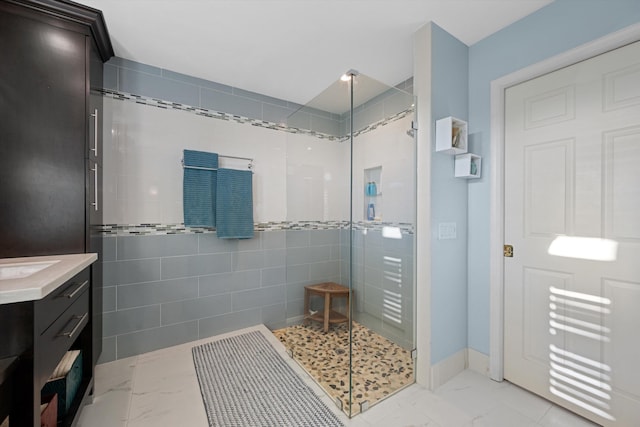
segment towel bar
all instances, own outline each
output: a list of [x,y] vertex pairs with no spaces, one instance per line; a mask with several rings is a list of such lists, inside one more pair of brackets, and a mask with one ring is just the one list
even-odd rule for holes
[[[234,156],[218,155],[218,157],[228,158],[230,159],[247,160],[250,162],[247,166],[248,169],[251,170],[253,166],[253,163],[254,159],[252,158]],[[181,163],[183,168],[201,170],[217,171],[219,169],[217,168],[211,168],[192,166],[186,166],[184,163],[184,159],[181,159]]]

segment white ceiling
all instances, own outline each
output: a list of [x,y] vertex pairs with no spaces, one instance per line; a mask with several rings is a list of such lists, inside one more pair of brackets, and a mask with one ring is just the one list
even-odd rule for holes
[[278,98],[305,104],[335,81],[347,70],[354,69],[392,87],[412,76],[412,33],[431,20],[469,46],[553,1],[551,0],[75,0],[103,11],[117,56]]

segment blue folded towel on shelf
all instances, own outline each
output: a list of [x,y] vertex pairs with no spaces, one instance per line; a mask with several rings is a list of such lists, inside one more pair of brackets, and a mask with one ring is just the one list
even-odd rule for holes
[[192,169],[188,167],[197,167],[211,169],[218,169],[218,154],[206,152],[190,150],[184,150],[183,156],[184,167],[183,190],[183,197],[184,219],[185,226],[196,227],[216,227],[216,221],[214,204],[216,199],[217,179],[217,174],[215,170]]
[[233,238],[244,239],[253,238],[254,232],[252,190],[252,172],[248,171],[227,169],[218,169],[217,180],[217,190],[215,207],[216,211],[216,225],[217,235],[219,238],[228,239]]

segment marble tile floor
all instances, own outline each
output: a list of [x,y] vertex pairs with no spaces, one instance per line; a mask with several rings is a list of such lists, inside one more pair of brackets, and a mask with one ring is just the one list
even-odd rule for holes
[[134,427],[163,426],[208,427],[207,420],[192,360],[191,348],[195,345],[254,330],[261,330],[290,365],[341,420],[348,427],[402,427],[406,426],[455,427],[587,427],[595,425],[507,382],[498,383],[472,371],[464,371],[434,392],[415,384],[381,402],[367,411],[351,419],[347,418],[321,389],[286,352],[285,348],[267,328],[261,325],[226,334],[99,365],[96,369],[96,389],[93,403],[84,407],[78,423],[79,427]]

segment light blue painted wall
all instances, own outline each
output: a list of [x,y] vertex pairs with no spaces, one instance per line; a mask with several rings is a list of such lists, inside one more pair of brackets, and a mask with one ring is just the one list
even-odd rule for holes
[[[471,137],[471,150],[483,156],[482,178],[469,183],[468,203],[469,207],[468,263],[468,298],[469,302],[468,323],[468,346],[484,354],[489,354],[490,314],[489,251],[489,210],[490,190],[488,177],[490,168],[490,81],[573,48],[640,21],[640,0],[557,0],[546,7],[479,42],[469,48],[469,130]],[[456,66],[450,65],[452,72]]]
[[[467,347],[467,198],[468,180],[454,177],[454,156],[435,152],[435,135],[433,135],[431,169],[432,193],[432,242],[432,301],[431,306],[432,338],[431,359],[433,365]],[[468,110],[468,47],[437,26],[432,23],[432,122],[450,115],[467,121]],[[457,223],[457,238],[449,240],[438,240],[438,223]]]

